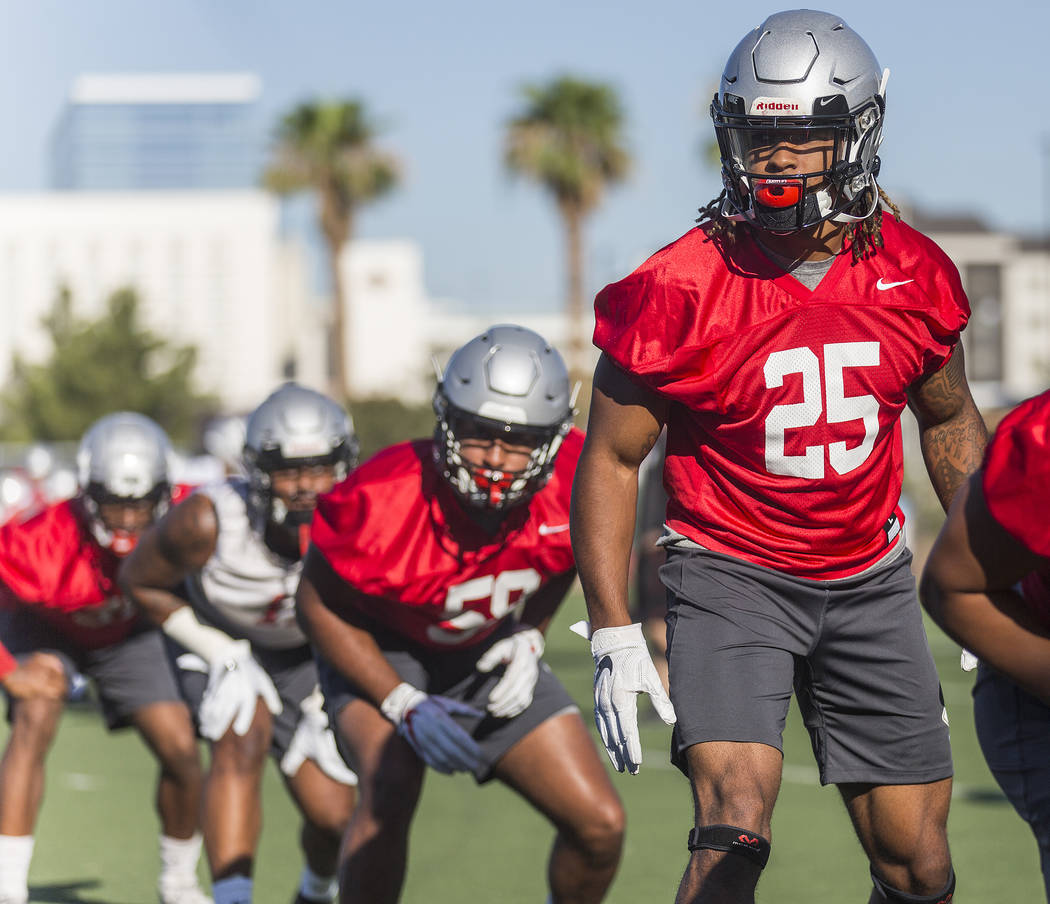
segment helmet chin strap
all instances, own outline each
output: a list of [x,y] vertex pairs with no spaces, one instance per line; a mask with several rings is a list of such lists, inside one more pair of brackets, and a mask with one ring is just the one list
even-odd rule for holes
[[870,176],[870,185],[873,190],[873,199],[870,208],[863,214],[858,216],[849,214],[844,211],[839,212],[831,218],[834,222],[843,223],[853,223],[865,220],[875,212],[879,204],[879,188],[874,176]]

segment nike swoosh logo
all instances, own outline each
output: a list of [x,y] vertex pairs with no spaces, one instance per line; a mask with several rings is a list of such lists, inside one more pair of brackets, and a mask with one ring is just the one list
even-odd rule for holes
[[563,532],[569,529],[570,527],[569,523],[554,525],[549,525],[544,523],[539,525],[538,531],[540,535],[544,536],[557,533]]
[[895,282],[884,282],[883,278],[880,277],[876,284],[876,288],[879,290],[884,291],[914,282],[913,279]]

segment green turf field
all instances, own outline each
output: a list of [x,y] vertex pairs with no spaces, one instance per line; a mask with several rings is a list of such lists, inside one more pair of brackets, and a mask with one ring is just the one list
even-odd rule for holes
[[[106,735],[95,712],[75,709],[67,714],[49,762],[48,789],[39,828],[30,884],[32,902],[92,902],[96,904],[147,904],[155,900],[156,823],[152,810],[153,766],[134,734]],[[545,861],[551,833],[545,823],[509,792],[493,784],[479,790],[470,779],[431,774],[413,830],[408,879],[403,899],[406,904],[460,904],[464,901],[543,904]],[[949,709],[956,762],[956,790],[949,831],[959,880],[958,904],[1041,901],[1042,894],[1034,841],[996,787],[981,758],[974,733],[969,698],[972,677],[958,670],[958,649],[933,629],[931,635]],[[774,849],[757,897],[767,904],[845,904],[868,901],[867,867],[834,788],[819,787],[805,731],[794,713],[785,740],[785,779],[774,821]],[[672,901],[686,857],[685,839],[692,820],[688,785],[666,761],[667,730],[659,723],[643,721],[644,764],[640,776],[616,776],[615,783],[625,801],[629,819],[625,858],[608,900],[622,904]],[[297,820],[273,769],[265,785],[265,825],[257,867],[256,904],[289,904],[298,878]],[[591,663],[586,643],[568,632],[566,626],[584,615],[581,596],[571,596],[551,632],[546,659],[578,698],[590,724]]]

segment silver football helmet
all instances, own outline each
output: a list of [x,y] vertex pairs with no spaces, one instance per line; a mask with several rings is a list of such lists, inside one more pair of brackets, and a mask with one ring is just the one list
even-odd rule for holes
[[[432,400],[437,419],[433,449],[435,465],[463,503],[475,508],[502,510],[525,502],[549,481],[560,445],[573,424],[573,401],[567,369],[559,353],[540,334],[516,325],[495,325],[454,352],[437,386]],[[461,438],[480,435],[505,436],[533,449],[527,467],[519,472],[507,473],[471,465],[460,454]]]
[[[737,220],[746,220],[765,231],[787,233],[809,228],[825,220],[854,223],[871,215],[878,203],[878,190],[873,191],[869,210],[852,210],[867,188],[875,189],[880,163],[877,153],[881,141],[889,70],[882,70],[870,47],[836,15],[810,10],[791,10],[772,15],[739,43],[726,64],[711,110],[722,161],[722,176],[727,195],[721,215]],[[753,170],[752,160],[782,142],[798,146],[805,141],[834,141],[829,164],[818,172],[779,176]]]
[[276,470],[314,465],[334,465],[336,482],[342,480],[356,464],[359,448],[351,418],[343,408],[325,395],[289,381],[276,390],[249,416],[245,429],[243,456],[249,484],[249,506],[256,529],[262,529],[267,521],[294,526],[309,523],[313,512],[289,512],[284,503],[271,492],[271,473]]
[[166,511],[171,497],[170,473],[172,454],[170,442],[164,430],[150,418],[134,412],[117,412],[102,417],[87,430],[80,443],[76,459],[81,502],[91,534],[101,546],[123,557],[132,551],[138,536],[125,530],[108,528],[101,516],[101,506],[107,504],[124,504],[152,501],[154,521]]

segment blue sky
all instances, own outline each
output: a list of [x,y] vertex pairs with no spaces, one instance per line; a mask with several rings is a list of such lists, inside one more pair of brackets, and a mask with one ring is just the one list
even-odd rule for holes
[[[564,267],[558,222],[551,204],[535,187],[509,178],[501,164],[502,127],[516,109],[519,86],[564,72],[607,81],[620,90],[628,117],[627,140],[636,162],[630,182],[612,192],[587,226],[588,289],[593,292],[690,227],[696,207],[718,192],[718,175],[700,161],[699,149],[710,133],[707,105],[725,58],[740,37],[778,7],[744,0],[723,3],[532,0],[527,4],[455,0],[249,2],[245,0],[78,0],[0,0],[0,191],[44,188],[47,137],[74,77],[83,72],[188,71],[256,71],[263,80],[262,115],[270,122],[292,103],[314,96],[361,96],[385,126],[382,143],[405,161],[406,181],[398,193],[362,214],[358,234],[369,237],[410,237],[423,245],[429,294],[492,310],[553,309],[561,305]],[[1046,228],[1050,167],[1050,84],[1045,77],[1050,4],[1009,1],[987,4],[888,0],[832,7],[865,38],[891,72],[881,181],[890,194],[938,213],[971,212],[1012,231],[1035,233]]]

